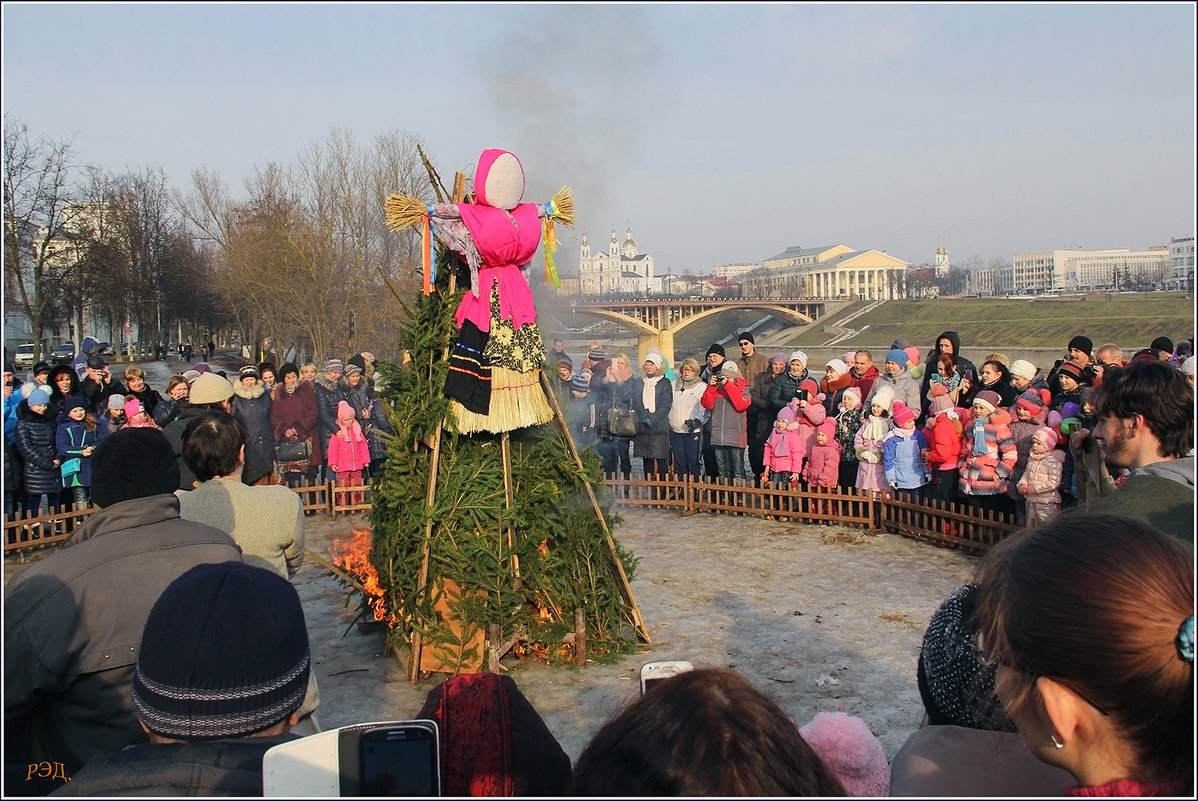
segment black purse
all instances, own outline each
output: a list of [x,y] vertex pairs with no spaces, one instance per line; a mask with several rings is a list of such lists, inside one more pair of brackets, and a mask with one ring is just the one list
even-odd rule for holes
[[276,461],[283,463],[308,462],[311,457],[311,439],[296,440],[285,440],[276,447]]
[[638,422],[634,412],[626,406],[613,406],[608,411],[608,428],[612,436],[627,437],[635,437],[638,432]]

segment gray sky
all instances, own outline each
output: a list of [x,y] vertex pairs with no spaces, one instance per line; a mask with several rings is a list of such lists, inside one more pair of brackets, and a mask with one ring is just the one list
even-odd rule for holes
[[937,244],[947,245],[954,261],[1006,259],[1014,252],[1067,247],[1141,249],[1195,233],[1195,5],[1179,4],[1056,5],[758,4],[583,5],[447,4],[3,4],[3,109],[38,135],[73,139],[78,160],[116,172],[161,167],[179,189],[198,166],[214,170],[236,190],[257,165],[294,161],[300,150],[338,127],[366,146],[375,135],[398,129],[423,137],[442,176],[472,168],[481,150],[499,146],[520,156],[530,182],[526,200],[543,201],[564,183],[573,187],[579,224],[574,232],[559,228],[561,266],[573,272],[582,232],[597,250],[627,227],[662,271],[704,273],[725,262],[759,262],[795,245],[880,249],[913,263],[930,262]]

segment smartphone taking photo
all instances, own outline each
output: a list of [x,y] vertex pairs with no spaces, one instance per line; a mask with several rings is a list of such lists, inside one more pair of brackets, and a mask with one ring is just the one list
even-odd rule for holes
[[440,796],[440,782],[438,735],[436,723],[430,720],[416,720],[372,728],[361,733],[358,750],[359,764],[358,795],[371,797],[388,796]]
[[641,694],[643,695],[651,689],[657,682],[694,669],[691,662],[683,660],[661,660],[663,661],[648,662],[641,667],[640,674]]

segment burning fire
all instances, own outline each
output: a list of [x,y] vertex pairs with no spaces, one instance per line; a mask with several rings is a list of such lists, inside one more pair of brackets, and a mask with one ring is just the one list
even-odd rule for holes
[[384,602],[384,591],[379,582],[378,574],[368,557],[373,546],[370,529],[353,529],[352,540],[344,543],[338,538],[333,539],[332,550],[332,560],[335,565],[356,578],[365,590],[367,603],[376,621],[387,621],[388,626],[394,626],[398,622],[394,614],[389,614]]

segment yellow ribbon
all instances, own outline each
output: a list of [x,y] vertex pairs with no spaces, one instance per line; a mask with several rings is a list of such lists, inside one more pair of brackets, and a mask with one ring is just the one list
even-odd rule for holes
[[551,201],[545,205],[547,213],[543,225],[543,240],[545,259],[545,277],[546,283],[553,283],[556,288],[561,289],[561,283],[557,272],[553,254],[557,251],[554,223],[552,215],[556,212],[556,205]]

